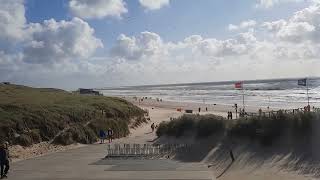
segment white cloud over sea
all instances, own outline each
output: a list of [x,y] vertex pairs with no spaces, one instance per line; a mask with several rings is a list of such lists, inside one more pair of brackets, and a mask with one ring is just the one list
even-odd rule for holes
[[[318,67],[320,67],[320,4],[311,2],[309,7],[300,10],[286,18],[260,22],[252,19],[229,25],[228,29],[233,34],[228,38],[210,37],[199,34],[191,35],[176,41],[171,41],[164,38],[158,32],[146,31],[132,35],[120,33],[115,43],[111,45],[103,44],[102,40],[96,37],[94,28],[84,19],[114,17],[119,17],[128,11],[123,1],[110,0],[105,4],[98,0],[91,1],[79,0],[72,0],[68,3],[72,9],[72,1],[75,8],[71,10],[75,16],[68,20],[58,21],[54,19],[45,20],[39,23],[27,23],[25,16],[25,9],[23,0],[0,0],[0,57],[0,81],[10,81],[38,86],[46,86],[66,88],[74,88],[82,86],[93,87],[142,84],[187,82],[241,79],[273,78],[277,77],[319,76]],[[157,4],[145,5],[151,2],[141,0],[140,2],[143,6],[152,10],[168,5],[170,1],[162,1]],[[90,8],[95,7],[111,10],[109,12],[103,11],[90,12]],[[104,50],[104,53],[95,54],[98,49]],[[82,10],[77,13],[77,9],[89,8],[89,10]],[[113,5],[107,3],[117,3]]]

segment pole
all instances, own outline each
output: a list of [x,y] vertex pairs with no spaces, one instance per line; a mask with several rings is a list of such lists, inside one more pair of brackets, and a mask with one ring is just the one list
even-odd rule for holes
[[306,82],[307,92],[307,96],[308,106],[308,108],[310,103],[309,102],[309,92],[308,83],[308,79],[306,77]]
[[245,104],[244,95],[245,97],[244,90],[244,84],[242,82],[242,86],[243,96],[243,110],[245,113]]

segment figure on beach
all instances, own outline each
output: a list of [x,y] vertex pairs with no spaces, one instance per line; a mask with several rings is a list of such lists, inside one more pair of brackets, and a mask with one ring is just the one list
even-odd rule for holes
[[199,106],[198,110],[199,114],[201,112],[201,108]]
[[208,108],[206,106],[206,111],[208,111]]
[[229,150],[230,157],[233,163],[235,160],[234,155],[232,149]]
[[10,158],[9,154],[9,150],[8,149],[9,144],[10,143],[6,142],[2,144],[1,143],[0,152],[0,163],[1,169],[0,167],[1,173],[1,179],[6,178],[7,178],[7,175],[10,167],[9,162],[9,158]]
[[111,143],[113,139],[113,131],[110,127],[107,132],[108,140],[109,138],[109,143]]
[[231,111],[228,111],[228,112],[227,116],[228,114],[227,118],[228,120],[231,119],[232,121],[233,117],[231,116],[233,116]]
[[152,132],[154,132],[155,126],[155,124],[153,122],[151,126]]
[[100,144],[103,144],[106,137],[106,135],[105,131],[101,129],[99,132],[100,142]]

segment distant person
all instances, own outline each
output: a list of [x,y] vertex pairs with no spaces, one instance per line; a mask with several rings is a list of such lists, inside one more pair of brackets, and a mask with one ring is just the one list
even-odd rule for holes
[[109,138],[109,143],[111,143],[113,139],[113,133],[114,133],[112,129],[110,127],[107,132],[108,140]]
[[231,119],[232,119],[232,112],[228,111],[228,120]]
[[260,107],[259,112],[259,116],[262,116],[262,109]]
[[105,131],[101,129],[99,132],[100,140],[100,144],[103,144],[106,137]]
[[1,169],[0,167],[1,173],[1,179],[6,178],[7,178],[7,174],[9,170],[10,167],[9,162],[9,157],[10,159],[8,147],[9,146],[8,142],[4,142],[6,143],[1,144],[0,151],[0,163]]
[[155,126],[155,124],[153,122],[151,126],[152,132],[154,132]]
[[206,106],[206,111],[208,111],[208,108]]
[[201,112],[201,108],[199,106],[198,110],[199,114]]
[[231,148],[229,152],[232,162],[236,161],[235,160],[234,155],[232,150]]

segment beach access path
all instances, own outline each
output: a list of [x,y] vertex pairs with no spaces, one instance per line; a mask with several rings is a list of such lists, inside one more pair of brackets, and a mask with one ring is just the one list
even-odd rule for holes
[[[9,175],[9,180],[107,180],[122,180],[129,179],[138,180],[183,179],[203,180],[214,179],[211,171],[207,168],[205,164],[199,163],[188,163],[176,162],[172,160],[118,160],[101,163],[106,155],[107,144],[95,144],[62,152],[54,153],[13,163]],[[151,122],[131,131],[131,133],[128,137],[116,140],[112,143],[138,143],[142,144],[152,142],[156,137],[155,133],[151,132],[150,124],[153,122],[157,124],[164,120],[168,120],[172,117],[177,117],[182,114],[174,110],[166,109],[154,109],[147,107],[141,107],[148,109],[150,114]]]

